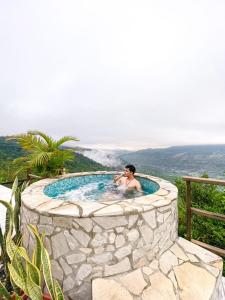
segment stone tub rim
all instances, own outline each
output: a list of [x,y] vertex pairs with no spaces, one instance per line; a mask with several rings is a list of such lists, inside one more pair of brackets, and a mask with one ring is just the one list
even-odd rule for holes
[[177,199],[177,189],[175,185],[163,179],[153,176],[139,173],[135,173],[136,176],[148,179],[158,184],[159,188],[155,193],[148,195],[142,196],[132,199],[126,199],[107,201],[99,201],[93,202],[88,200],[84,202],[76,200],[67,201],[61,200],[55,200],[44,194],[44,188],[48,185],[58,180],[73,177],[89,175],[108,174],[119,174],[115,171],[98,171],[96,172],[87,172],[71,173],[56,177],[57,178],[49,178],[43,179],[32,184],[23,191],[21,201],[26,207],[43,215],[49,216],[78,217],[78,218],[85,217],[95,217],[118,216],[149,211],[155,208],[162,207],[170,205],[172,201]]

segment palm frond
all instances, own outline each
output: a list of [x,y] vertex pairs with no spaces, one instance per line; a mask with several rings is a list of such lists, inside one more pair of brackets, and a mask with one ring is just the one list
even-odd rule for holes
[[20,145],[23,149],[27,151],[31,151],[33,149],[34,145],[36,145],[38,142],[37,138],[34,136],[28,133],[29,134],[22,134],[16,135],[10,138],[11,139],[17,140]]
[[59,139],[59,140],[55,142],[55,147],[58,147],[66,142],[74,141],[78,141],[80,140],[76,138],[71,136],[65,136]]
[[36,153],[32,154],[33,158],[31,161],[31,163],[35,168],[35,166],[39,167],[37,166],[42,166],[48,163],[51,158],[53,154],[54,153],[48,152],[43,152],[39,153]]
[[54,141],[51,137],[40,131],[34,130],[36,131],[28,131],[28,134],[30,134],[37,137],[38,136],[39,136],[51,147],[53,145]]

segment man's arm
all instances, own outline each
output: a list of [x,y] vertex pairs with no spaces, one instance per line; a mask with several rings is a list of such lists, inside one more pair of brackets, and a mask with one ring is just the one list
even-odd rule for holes
[[139,192],[143,192],[141,185],[139,181],[137,181],[136,186],[136,190]]

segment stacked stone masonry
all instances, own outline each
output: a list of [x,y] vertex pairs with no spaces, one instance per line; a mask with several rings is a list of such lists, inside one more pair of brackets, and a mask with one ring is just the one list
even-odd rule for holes
[[[40,232],[44,231],[46,235],[45,244],[50,255],[54,276],[61,284],[66,297],[73,300],[92,300],[92,281],[93,283],[93,300],[128,299],[153,299],[158,290],[157,282],[163,282],[166,288],[167,297],[171,294],[171,298],[157,298],[161,299],[187,299],[187,293],[180,294],[180,289],[185,290],[186,280],[181,276],[189,271],[198,274],[205,273],[212,289],[211,298],[203,298],[217,300],[214,289],[216,284],[219,285],[221,274],[221,260],[218,256],[212,261],[205,252],[200,250],[194,253],[185,249],[192,246],[183,245],[186,241],[177,237],[177,188],[170,183],[158,178],[140,175],[155,181],[160,185],[160,189],[152,195],[144,196],[133,199],[118,201],[92,202],[84,202],[74,201],[66,202],[53,200],[44,195],[43,190],[46,185],[55,180],[45,179],[34,184],[25,190],[22,196],[21,221],[21,228],[23,235],[23,244],[31,252],[34,245],[34,240],[27,228],[27,224],[33,224],[37,226]],[[108,291],[112,291],[112,295],[104,295]],[[156,284],[156,289],[152,291],[153,284]],[[93,174],[100,174],[108,172],[96,172]],[[80,173],[75,176],[84,175],[88,173]],[[117,297],[112,296],[116,292]]]

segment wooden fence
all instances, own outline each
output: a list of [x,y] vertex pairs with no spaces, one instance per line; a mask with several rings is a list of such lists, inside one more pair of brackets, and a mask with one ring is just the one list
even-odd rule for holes
[[205,243],[192,239],[192,218],[193,214],[198,215],[209,218],[218,220],[223,221],[225,222],[225,215],[196,208],[192,207],[192,195],[191,184],[192,182],[217,185],[221,186],[225,186],[225,182],[224,180],[220,180],[208,178],[202,178],[185,176],[183,179],[186,183],[186,221],[187,239],[196,244],[207,249],[207,250],[211,251],[220,256],[221,256],[225,257],[225,249],[223,249],[209,245]]

